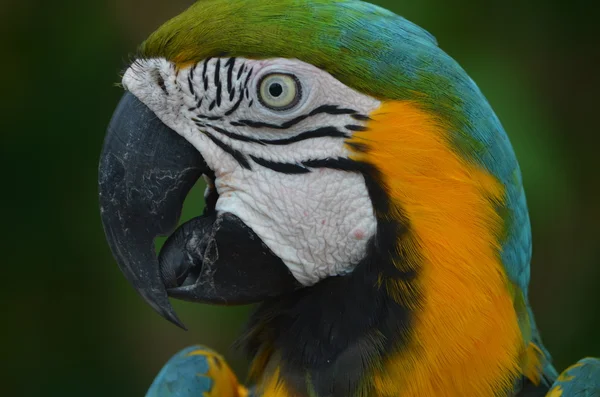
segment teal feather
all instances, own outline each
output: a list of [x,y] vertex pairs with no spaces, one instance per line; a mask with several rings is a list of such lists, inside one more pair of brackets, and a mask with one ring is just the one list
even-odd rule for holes
[[584,358],[574,365],[566,369],[556,381],[547,396],[550,397],[600,397],[600,359],[594,358]]
[[211,390],[213,385],[213,380],[208,375],[210,365],[206,356],[198,355],[189,356],[191,352],[204,348],[198,346],[192,346],[181,351],[171,358],[164,366],[155,379],[148,391],[145,397],[195,397],[202,396]]

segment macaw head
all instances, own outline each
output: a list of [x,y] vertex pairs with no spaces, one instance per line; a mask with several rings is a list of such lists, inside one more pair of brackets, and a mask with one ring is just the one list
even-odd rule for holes
[[[162,313],[173,317],[166,296],[209,302],[242,303],[260,300],[351,272],[373,252],[395,248],[421,211],[436,211],[435,202],[423,192],[428,178],[437,178],[440,190],[431,192],[441,213],[444,202],[466,193],[440,183],[450,178],[455,183],[473,183],[500,213],[506,211],[501,183],[520,188],[518,168],[505,134],[481,93],[460,67],[438,47],[435,39],[421,28],[382,8],[354,0],[313,1],[201,0],[153,33],[142,45],[137,58],[125,72],[121,83],[127,91],[111,122],[103,151],[100,175],[102,214],[109,241],[124,273],[146,300]],[[172,232],[187,192],[201,175],[208,181],[205,214],[178,229],[167,242],[158,260],[154,255],[154,237]],[[458,175],[460,165],[489,174],[489,182],[486,175]],[[441,164],[452,160],[464,164]]]
[[[516,317],[515,307],[523,307],[529,275],[530,238],[528,217],[519,168],[507,136],[484,96],[457,63],[439,48],[433,36],[407,20],[377,6],[354,0],[201,0],[157,30],[142,44],[138,56],[123,75],[122,84],[126,91],[108,129],[100,167],[101,211],[107,237],[122,271],[138,291],[162,315],[179,324],[167,297],[203,302],[230,304],[255,302],[283,296],[311,297],[324,307],[338,303],[333,290],[352,295],[343,300],[378,316],[369,326],[387,316],[411,319],[410,313],[420,313],[418,324],[438,324],[459,335],[480,330],[468,321],[453,321],[457,314],[480,319],[485,309]],[[188,190],[203,175],[207,182],[205,213],[175,230],[156,258],[153,241],[156,236],[172,233]],[[503,290],[511,299],[495,302]],[[386,290],[386,298],[379,298],[375,290]],[[396,332],[405,325],[388,326]]]

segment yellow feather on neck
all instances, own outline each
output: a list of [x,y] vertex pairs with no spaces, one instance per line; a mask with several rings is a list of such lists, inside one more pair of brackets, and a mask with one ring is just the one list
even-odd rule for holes
[[418,303],[406,302],[414,311],[408,343],[391,355],[384,364],[385,371],[373,375],[374,396],[486,396],[507,395],[522,372],[521,365],[525,347],[500,257],[500,242],[502,220],[494,207],[503,201],[504,190],[500,182],[476,164],[469,163],[451,150],[449,132],[436,122],[436,118],[412,102],[387,102],[372,114],[368,130],[356,133],[348,147],[367,147],[367,151],[354,153],[352,159],[372,164],[380,170],[390,198],[402,211],[409,224],[409,230],[397,248],[408,254],[407,263],[397,265],[412,267],[411,261],[419,265],[416,285],[386,280],[389,293],[398,300],[418,290],[421,298]]

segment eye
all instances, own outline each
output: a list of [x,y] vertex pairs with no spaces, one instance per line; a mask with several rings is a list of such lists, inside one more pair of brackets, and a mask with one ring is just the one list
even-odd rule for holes
[[263,76],[258,87],[258,96],[261,103],[266,107],[270,109],[279,111],[291,109],[298,104],[302,96],[302,92],[300,84],[298,80],[295,76],[288,74],[274,73]]

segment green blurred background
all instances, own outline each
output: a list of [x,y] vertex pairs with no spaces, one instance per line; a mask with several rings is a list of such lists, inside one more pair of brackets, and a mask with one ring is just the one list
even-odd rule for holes
[[[242,356],[230,347],[244,323],[248,308],[218,308],[175,302],[175,307],[191,331],[183,332],[153,313],[123,279],[105,243],[97,202],[97,164],[106,125],[122,91],[114,85],[134,48],[162,22],[186,8],[192,2],[183,0],[37,1],[4,0],[0,5],[0,24],[2,31],[2,140],[0,159],[3,171],[2,258],[3,289],[1,335],[3,375],[2,396],[142,396],[162,364],[182,346],[203,342],[223,353],[241,373],[245,365]],[[531,298],[546,343],[560,369],[586,355],[600,356],[600,289],[597,281],[600,276],[598,230],[600,222],[597,98],[599,85],[597,12],[584,1],[541,1],[518,2],[462,0],[375,0],[431,31],[446,51],[459,61],[488,97],[510,135],[521,163],[531,210],[534,238]],[[185,218],[198,214],[202,204],[200,188],[196,188],[186,203]]]

